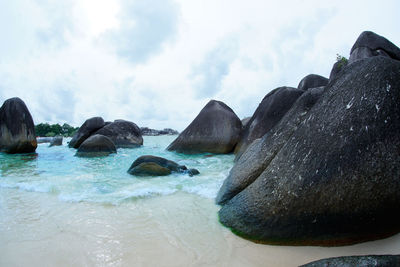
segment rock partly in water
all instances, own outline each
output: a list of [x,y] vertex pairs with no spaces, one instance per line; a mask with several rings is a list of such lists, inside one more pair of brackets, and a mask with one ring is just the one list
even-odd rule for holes
[[117,151],[115,146],[111,139],[105,136],[99,134],[95,134],[86,139],[80,146],[77,151],[76,156],[83,157],[89,157],[106,156],[113,153],[116,153]]
[[63,137],[61,136],[56,136],[52,138],[49,145],[50,147],[55,146],[61,146],[63,142]]
[[100,134],[109,137],[113,142],[117,148],[134,148],[143,145],[143,140],[140,128],[134,123],[129,121],[123,120],[115,120],[115,121],[106,125],[102,128],[95,132],[95,134]]
[[400,266],[400,255],[365,255],[361,256],[349,256],[330,258],[314,261],[310,263],[299,266],[302,267],[330,267],[328,266],[337,267],[357,267],[355,266],[362,267],[396,267]]
[[53,139],[53,137],[37,137],[36,140],[37,138],[37,143],[39,144],[46,143],[50,143]]
[[221,101],[211,100],[201,111],[198,115],[186,129],[168,146],[167,150],[190,154],[199,153],[231,153],[239,140],[242,129],[242,125],[240,120],[230,107]]
[[310,88],[313,88],[325,86],[327,85],[329,80],[326,78],[322,76],[315,74],[310,74],[306,76],[305,76],[300,82],[297,89],[305,91]]
[[275,89],[266,95],[243,130],[243,134],[235,149],[236,156],[236,160],[239,159],[242,154],[253,141],[263,136],[275,126],[292,106],[295,102],[305,91],[296,88],[288,87],[280,87]]
[[199,171],[195,169],[190,169],[188,170],[186,166],[177,164],[176,162],[160,157],[150,155],[146,155],[138,158],[134,161],[128,170],[128,173],[133,175],[140,176],[162,176],[171,174],[172,172],[181,173],[186,173],[191,176],[199,174]]
[[105,124],[103,118],[99,117],[94,117],[85,121],[83,124],[75,134],[69,143],[69,147],[78,148],[79,148],[82,143],[90,136],[96,131],[103,127],[104,127]]
[[31,114],[23,101],[19,98],[16,97],[6,100],[0,108],[0,151],[8,153],[28,153],[35,152],[37,145],[33,120]]
[[400,60],[400,49],[395,45],[391,42],[385,38],[373,32],[369,31],[364,31],[358,38],[351,50],[350,54],[349,63],[352,63],[358,60],[365,58],[376,56],[380,56],[389,57],[396,60]]
[[[265,136],[239,159],[238,166],[243,165],[243,171],[235,166],[230,175],[239,181],[225,181],[225,184],[240,184],[240,179],[244,180],[244,185],[226,198],[219,198],[224,205],[219,212],[220,221],[239,235],[256,241],[273,244],[298,245],[324,245],[329,246],[350,244],[387,237],[400,231],[400,218],[392,215],[400,213],[400,134],[400,62],[386,57],[373,57],[357,61],[348,65],[334,83],[328,85],[319,100],[289,134],[284,131],[286,125],[279,125],[283,130],[283,141],[277,136],[269,135]],[[251,153],[258,153],[256,159]],[[279,135],[280,131],[274,131]]]

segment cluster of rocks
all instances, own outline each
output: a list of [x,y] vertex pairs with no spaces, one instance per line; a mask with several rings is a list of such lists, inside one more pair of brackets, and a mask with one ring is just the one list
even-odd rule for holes
[[153,129],[146,127],[141,127],[141,132],[143,136],[152,136],[169,135],[178,135],[179,133],[179,132],[170,128],[164,128],[163,130],[159,130]]
[[116,120],[113,122],[104,122],[103,118],[99,117],[94,117],[85,121],[73,137],[69,143],[69,147],[78,149],[76,155],[79,156],[102,156],[117,152],[117,148],[134,148],[143,145],[143,138],[139,127],[135,123],[124,120]]
[[329,246],[350,244],[387,237],[400,231],[400,218],[392,215],[400,212],[400,59],[400,49],[383,37],[371,32],[363,32],[351,50],[350,60],[333,66],[329,80],[315,75],[305,77],[296,88],[281,87],[267,95],[244,128],[241,139],[236,149],[236,163],[219,191],[216,201],[222,206],[219,212],[220,222],[242,237],[262,243],[292,245],[316,245]]

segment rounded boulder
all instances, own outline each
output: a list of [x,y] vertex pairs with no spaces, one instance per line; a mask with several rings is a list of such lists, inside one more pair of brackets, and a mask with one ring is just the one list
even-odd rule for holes
[[192,122],[168,147],[167,150],[190,154],[201,153],[207,153],[205,152],[221,154],[232,152],[235,146],[239,140],[241,135],[242,125],[240,120],[231,108],[221,101],[211,100],[200,112],[196,118]]
[[0,108],[0,151],[8,153],[27,153],[36,152],[37,144],[33,120],[31,115],[25,103],[20,98],[17,97],[6,100]]

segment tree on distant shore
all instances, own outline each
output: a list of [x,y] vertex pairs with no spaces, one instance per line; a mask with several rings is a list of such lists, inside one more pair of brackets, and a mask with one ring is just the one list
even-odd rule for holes
[[61,126],[59,123],[55,124],[41,123],[37,125],[35,125],[35,128],[36,136],[49,137],[58,136],[56,135],[61,135],[65,137],[72,137],[79,128],[80,127],[74,127],[66,123],[65,123]]

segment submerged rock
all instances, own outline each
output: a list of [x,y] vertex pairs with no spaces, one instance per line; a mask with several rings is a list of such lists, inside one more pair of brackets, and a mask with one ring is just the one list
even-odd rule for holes
[[115,146],[111,139],[105,136],[99,134],[95,134],[86,139],[80,146],[77,151],[76,156],[83,157],[89,157],[106,156],[113,153],[116,153],[117,151]]
[[[239,235],[257,241],[274,244],[297,245],[343,245],[387,237],[400,231],[400,218],[392,215],[400,213],[400,134],[400,62],[386,57],[373,57],[357,61],[347,66],[335,82],[328,85],[321,97],[307,113],[288,113],[275,130],[254,143],[242,156],[233,168],[217,199],[223,205],[219,213],[220,221]],[[290,116],[296,116],[295,125],[291,121]]]
[[6,100],[0,108],[0,151],[8,153],[28,153],[35,152],[37,145],[33,120],[31,114],[23,101],[19,98],[16,97]]
[[56,136],[52,138],[49,145],[50,147],[55,146],[61,146],[63,141],[63,137],[61,136]]
[[305,91],[310,88],[313,88],[325,86],[327,85],[329,80],[326,78],[322,76],[315,74],[310,74],[306,76],[305,76],[300,82],[297,89]]
[[301,267],[326,267],[330,266],[335,267],[353,267],[357,266],[362,267],[396,267],[400,266],[400,255],[364,255],[362,256],[349,256],[329,258],[316,261],[300,266]]
[[115,120],[115,121],[106,125],[100,129],[95,132],[95,134],[100,134],[109,137],[113,142],[117,148],[132,148],[137,147],[143,145],[143,140],[140,128],[134,123],[129,121],[123,120]]
[[290,87],[280,87],[275,89],[266,95],[243,130],[243,134],[235,149],[236,156],[236,160],[240,157],[250,144],[255,140],[263,136],[275,126],[292,106],[297,99],[302,95],[305,91]]
[[105,125],[103,118],[99,117],[94,117],[85,121],[79,129],[75,134],[69,143],[69,147],[78,148],[79,148],[82,143],[90,136],[96,131],[101,128]]
[[177,164],[176,162],[160,157],[148,155],[146,155],[138,158],[134,161],[128,170],[128,173],[133,175],[140,176],[162,176],[171,174],[173,172],[182,173],[186,173],[191,176],[199,174],[199,171],[195,169],[190,169],[188,170],[186,166]]
[[232,152],[240,137],[242,125],[240,120],[230,107],[221,101],[211,100],[200,112],[198,115],[186,129],[168,146],[167,150],[190,154],[197,153],[228,153]]

